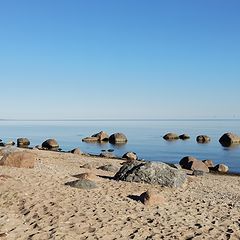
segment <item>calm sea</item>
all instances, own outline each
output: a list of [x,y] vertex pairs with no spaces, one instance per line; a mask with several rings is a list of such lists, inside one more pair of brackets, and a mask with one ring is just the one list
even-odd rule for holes
[[[78,146],[84,152],[95,154],[100,154],[102,150],[114,149],[114,155],[121,156],[128,151],[133,151],[137,153],[140,158],[148,160],[169,162],[174,163],[178,163],[183,156],[191,155],[201,160],[210,159],[216,163],[223,163],[227,164],[232,172],[240,172],[240,146],[229,148],[222,147],[218,141],[222,134],[226,132],[233,132],[240,135],[240,120],[147,120],[115,121],[112,120],[99,121],[84,121],[0,121],[0,138],[5,142],[9,140],[15,140],[19,137],[27,137],[31,142],[31,147],[40,144],[48,138],[56,138],[62,150],[70,150]],[[118,132],[122,132],[128,137],[128,144],[121,146],[115,146],[108,143],[102,144],[94,144],[84,143],[80,140],[102,130],[110,134]],[[172,142],[165,141],[162,137],[169,132],[174,132],[180,135],[184,133],[189,134],[191,139],[185,141],[179,140]],[[211,136],[211,142],[207,144],[198,144],[195,136],[205,134]]]

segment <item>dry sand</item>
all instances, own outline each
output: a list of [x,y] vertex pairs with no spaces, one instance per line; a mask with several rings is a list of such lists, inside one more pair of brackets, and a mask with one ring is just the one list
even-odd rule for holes
[[[0,167],[0,240],[11,239],[37,239],[41,240],[48,239],[102,239],[106,240],[115,239],[213,239],[240,239],[240,178],[236,176],[224,176],[207,174],[199,177],[189,177],[187,184],[183,188],[172,189],[136,183],[118,182],[108,178],[99,177],[96,181],[98,188],[90,190],[83,190],[64,185],[65,183],[77,179],[72,175],[88,172],[93,172],[101,176],[113,176],[114,173],[98,170],[96,168],[110,163],[120,168],[120,160],[97,158],[79,155],[33,150],[37,152],[38,160],[34,169]],[[166,200],[165,204],[161,204],[153,206],[146,206],[128,196],[138,196],[145,191],[152,188],[161,193]],[[80,168],[86,163],[91,163],[95,168],[91,170],[87,168]]]

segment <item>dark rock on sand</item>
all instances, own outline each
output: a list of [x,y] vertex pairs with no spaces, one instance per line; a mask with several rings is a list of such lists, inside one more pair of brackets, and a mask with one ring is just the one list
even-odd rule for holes
[[82,178],[82,179],[77,180],[70,182],[65,183],[65,185],[70,186],[76,188],[85,189],[87,190],[97,188],[97,186],[95,182],[87,179]]
[[49,139],[45,141],[42,143],[42,148],[44,149],[53,150],[57,150],[59,149],[59,145],[55,139]]
[[209,136],[205,135],[199,135],[198,137],[197,135],[196,141],[199,143],[207,143],[211,141],[209,140],[211,140]]
[[204,175],[204,171],[198,170],[194,170],[192,174],[194,176],[203,176]]
[[173,133],[168,133],[162,137],[164,138],[164,139],[169,141],[174,140],[180,139],[179,138],[179,136],[177,134]]
[[182,167],[182,168],[190,170],[199,170],[205,172],[209,172],[209,169],[208,168],[202,161],[198,160],[195,158],[191,156],[187,156],[183,158],[182,158],[179,163]]
[[126,143],[128,141],[126,136],[122,133],[114,133],[116,134],[112,134],[109,138],[109,142],[113,144],[120,143]]
[[138,159],[138,157],[136,153],[134,152],[128,152],[126,153],[121,157],[128,160],[132,160],[133,161]]
[[186,179],[186,175],[183,171],[176,169],[175,169],[164,163],[144,162],[140,163],[137,161],[131,161],[124,164],[119,171],[115,174],[114,178],[115,180],[119,180],[131,182],[141,182],[151,184],[157,184],[162,186],[173,187],[179,187],[184,183]]
[[219,142],[223,145],[221,146],[228,147],[234,144],[240,144],[240,137],[238,135],[231,133],[225,133],[219,140]]
[[186,134],[181,134],[183,135],[179,135],[179,139],[184,140],[190,139],[190,136]]
[[30,143],[29,139],[25,138],[18,138],[17,141],[17,147],[23,148],[27,148],[30,144]]

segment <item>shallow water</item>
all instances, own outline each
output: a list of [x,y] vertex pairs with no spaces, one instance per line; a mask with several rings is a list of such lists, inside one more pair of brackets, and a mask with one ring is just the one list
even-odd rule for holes
[[[102,150],[114,149],[114,155],[121,156],[128,151],[133,151],[137,153],[139,157],[148,160],[178,163],[182,157],[189,155],[194,156],[199,159],[210,159],[216,163],[225,163],[230,167],[230,171],[236,172],[240,172],[240,145],[232,148],[228,148],[222,147],[218,141],[224,132],[233,132],[240,135],[240,120],[156,120],[152,121],[148,120],[142,121],[135,120],[129,121],[116,121],[111,120],[107,121],[0,121],[0,138],[5,142],[9,140],[15,140],[19,137],[27,137],[31,142],[31,147],[40,144],[48,138],[56,138],[63,150],[70,150],[78,146],[82,151],[94,154],[100,154]],[[121,146],[115,146],[109,143],[101,144],[91,144],[82,142],[81,139],[87,137],[102,130],[111,134],[117,132],[122,132],[128,137],[128,143]],[[186,133],[190,135],[191,139],[185,141],[179,140],[171,142],[167,142],[162,137],[168,132],[174,132],[178,134]],[[211,142],[207,144],[198,144],[195,136],[205,134],[211,136]]]

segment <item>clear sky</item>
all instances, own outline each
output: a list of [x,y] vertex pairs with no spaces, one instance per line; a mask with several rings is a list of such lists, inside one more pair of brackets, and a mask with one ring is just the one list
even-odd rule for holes
[[0,118],[36,119],[133,118],[178,118],[221,117],[225,118],[240,117],[240,0],[99,0],[0,0],[0,75],[1,105]]

